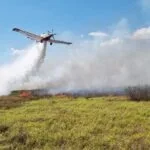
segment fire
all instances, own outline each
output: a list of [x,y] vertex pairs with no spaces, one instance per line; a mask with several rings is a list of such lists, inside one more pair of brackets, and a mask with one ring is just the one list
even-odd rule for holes
[[20,93],[20,97],[25,97],[23,98],[29,97],[33,96],[32,95],[31,91],[23,91]]

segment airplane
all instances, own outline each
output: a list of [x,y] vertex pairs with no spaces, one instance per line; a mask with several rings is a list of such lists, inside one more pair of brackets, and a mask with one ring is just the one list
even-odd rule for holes
[[53,33],[53,29],[51,33],[49,30],[47,34],[38,35],[25,31],[18,28],[13,28],[12,31],[18,32],[26,36],[28,36],[26,37],[32,40],[35,40],[37,42],[41,42],[41,43],[45,42],[49,42],[51,46],[53,43],[61,44],[65,44],[68,45],[73,44],[71,42],[67,42],[58,40],[55,40],[54,36],[57,35]]

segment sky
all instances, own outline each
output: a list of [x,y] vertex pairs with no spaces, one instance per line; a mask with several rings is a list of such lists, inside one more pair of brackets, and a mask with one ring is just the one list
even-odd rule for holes
[[12,32],[12,28],[16,27],[39,34],[47,31],[53,29],[59,34],[66,32],[72,33],[76,35],[84,35],[88,36],[88,34],[96,31],[111,32],[120,20],[128,25],[131,31],[137,30],[139,28],[146,27],[150,26],[150,0],[12,0],[14,1],[6,0],[0,0],[0,36],[0,65],[9,62],[11,58],[11,54],[10,52],[12,47],[17,49],[21,49],[27,46],[32,42],[29,40],[16,33]]

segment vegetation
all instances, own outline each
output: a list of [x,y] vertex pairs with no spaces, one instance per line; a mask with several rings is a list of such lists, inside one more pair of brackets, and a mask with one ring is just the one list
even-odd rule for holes
[[9,106],[9,110],[7,107],[2,107],[0,99],[1,108],[0,109],[0,149],[16,149],[20,150],[25,149],[57,150],[63,149],[64,150],[78,150],[82,149],[89,150],[105,149],[124,150],[128,149],[139,150],[148,150],[150,146],[150,102],[140,102],[138,103],[129,101],[123,97],[112,97],[90,98],[77,98],[75,99],[71,97],[51,97],[49,98],[41,99],[37,101],[29,101],[25,102],[25,98],[21,104],[21,105]]
[[150,86],[146,85],[144,86],[132,86],[125,89],[126,93],[130,99],[130,100],[137,101],[150,101]]

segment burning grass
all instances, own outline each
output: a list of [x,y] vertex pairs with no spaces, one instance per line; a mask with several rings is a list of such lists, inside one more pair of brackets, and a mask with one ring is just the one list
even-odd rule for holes
[[11,149],[78,149],[136,149],[148,149],[150,146],[150,119],[149,121],[150,113],[150,102],[139,102],[139,103],[128,101],[123,97],[112,97],[90,98],[71,98],[58,95],[58,97],[54,97],[43,99],[36,101],[30,101],[20,106],[21,107],[11,108],[8,110],[0,109],[0,124],[2,131],[3,137]]
[[22,105],[26,102],[36,100],[38,100],[42,98],[48,98],[52,96],[50,95],[46,95],[40,96],[36,95],[32,95],[30,91],[14,91],[16,92],[12,92],[12,94],[8,96],[0,96],[0,109],[9,109],[14,107],[18,107]]

